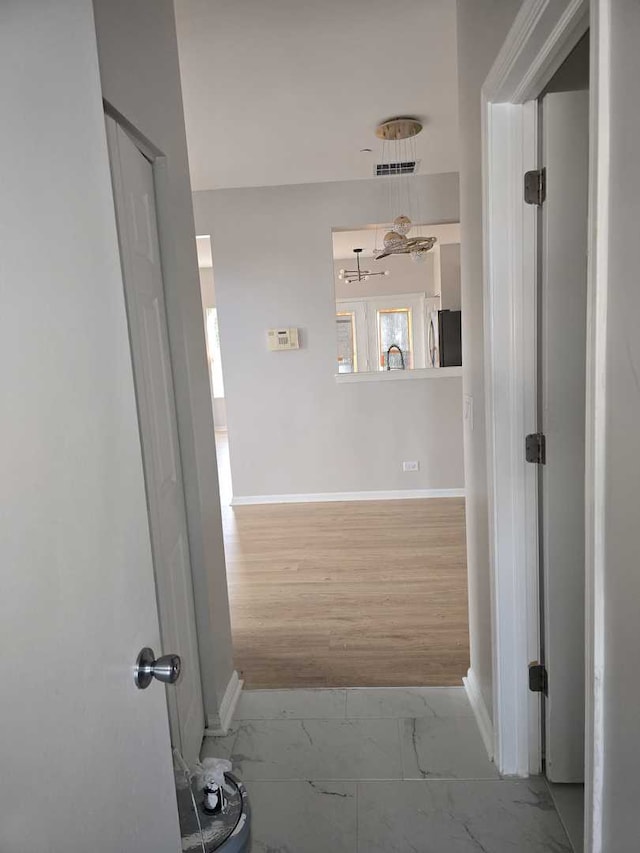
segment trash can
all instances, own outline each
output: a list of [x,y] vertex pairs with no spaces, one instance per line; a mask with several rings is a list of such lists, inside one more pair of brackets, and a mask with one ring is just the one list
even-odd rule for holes
[[175,776],[183,853],[249,853],[250,845],[250,807],[246,787],[232,773],[225,773],[224,804],[216,814],[207,814],[203,808],[203,791],[198,789],[182,772],[176,772]]

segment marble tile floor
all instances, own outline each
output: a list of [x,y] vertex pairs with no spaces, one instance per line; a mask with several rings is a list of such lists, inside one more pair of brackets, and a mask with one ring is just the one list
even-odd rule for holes
[[246,691],[241,698],[232,728],[226,738],[205,738],[202,755],[231,758],[235,771],[247,785],[253,812],[253,853],[499,853],[571,853],[572,849],[543,779],[502,780],[488,757],[463,688],[361,688],[351,689],[275,690]]
[[554,804],[571,842],[575,853],[583,853],[584,845],[584,784],[560,784],[548,783]]

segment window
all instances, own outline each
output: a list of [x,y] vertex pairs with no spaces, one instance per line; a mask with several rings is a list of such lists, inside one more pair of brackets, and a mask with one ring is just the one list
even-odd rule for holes
[[221,355],[217,312],[217,308],[206,308],[206,334],[207,352],[209,363],[212,394],[214,398],[224,398],[224,388],[221,361]]
[[358,300],[336,299],[337,353],[338,373],[356,373],[419,368],[425,368],[426,317],[432,302],[439,301],[439,297],[429,298],[420,293],[362,297]]

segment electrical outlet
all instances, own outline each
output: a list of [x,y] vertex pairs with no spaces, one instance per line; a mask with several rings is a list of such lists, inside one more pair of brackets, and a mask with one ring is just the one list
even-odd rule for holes
[[403,461],[403,472],[415,472],[419,471],[420,467],[419,461]]

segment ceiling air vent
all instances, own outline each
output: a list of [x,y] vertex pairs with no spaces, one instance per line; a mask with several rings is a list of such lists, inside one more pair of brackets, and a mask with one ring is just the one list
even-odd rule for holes
[[388,176],[409,174],[413,174],[417,172],[418,161],[413,160],[411,161],[407,161],[391,163],[378,163],[375,167],[375,176]]

